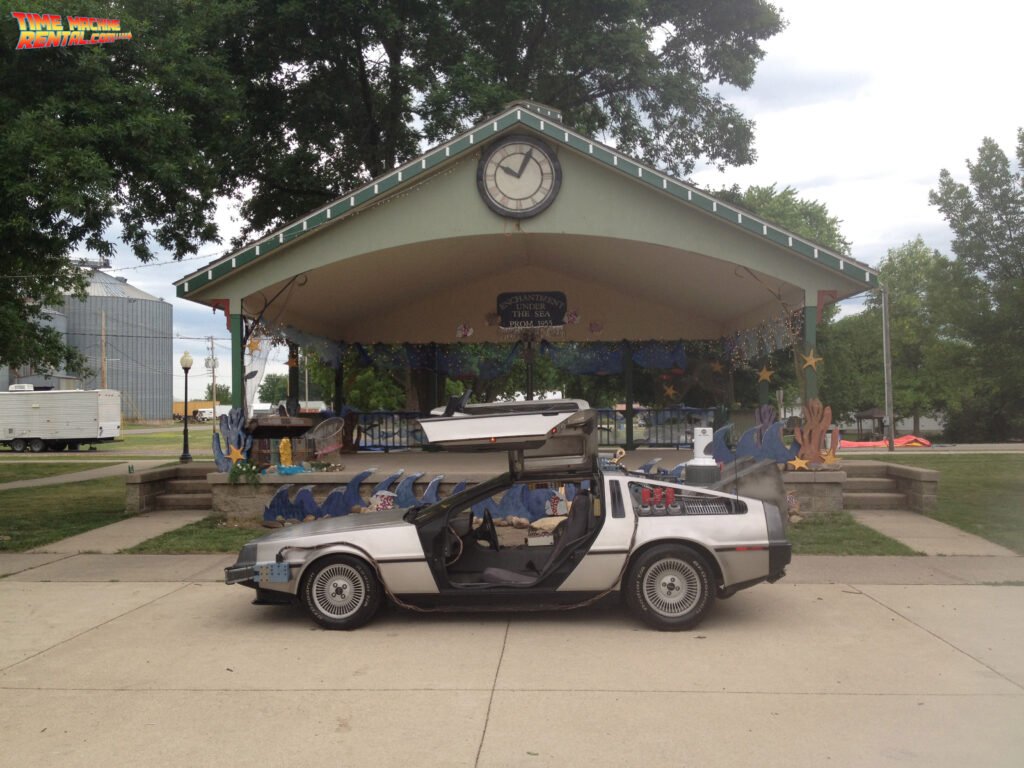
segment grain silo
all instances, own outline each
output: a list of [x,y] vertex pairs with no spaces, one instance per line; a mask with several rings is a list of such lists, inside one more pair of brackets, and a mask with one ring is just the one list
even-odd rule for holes
[[82,388],[107,388],[120,390],[123,416],[127,420],[171,419],[173,350],[172,345],[172,305],[128,284],[126,279],[109,275],[94,268],[90,273],[85,299],[66,296],[63,312],[66,317],[68,342],[82,353],[94,375],[82,380]]

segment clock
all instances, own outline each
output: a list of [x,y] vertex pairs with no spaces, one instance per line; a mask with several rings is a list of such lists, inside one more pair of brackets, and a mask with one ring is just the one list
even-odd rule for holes
[[551,205],[559,191],[562,177],[560,164],[552,149],[543,142],[528,136],[512,136],[499,140],[483,151],[478,167],[477,182],[479,191],[486,204],[499,215],[515,218],[527,218],[537,215]]

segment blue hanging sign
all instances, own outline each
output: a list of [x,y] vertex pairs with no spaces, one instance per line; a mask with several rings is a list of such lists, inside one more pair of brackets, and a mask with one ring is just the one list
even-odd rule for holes
[[500,328],[525,328],[559,326],[564,325],[567,306],[567,299],[563,292],[511,292],[498,294],[497,307]]

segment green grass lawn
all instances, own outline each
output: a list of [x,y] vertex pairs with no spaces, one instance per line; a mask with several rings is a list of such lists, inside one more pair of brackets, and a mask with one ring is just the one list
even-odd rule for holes
[[787,536],[793,544],[793,553],[799,555],[915,555],[920,554],[899,542],[856,522],[848,512],[811,516],[798,523],[790,525],[787,530]]
[[941,471],[937,509],[927,514],[933,518],[1006,547],[1020,554],[1024,554],[1024,454],[923,454],[871,456],[875,459]]
[[125,551],[134,554],[236,553],[243,544],[268,532],[263,527],[250,527],[231,525],[222,517],[215,515],[146,541]]
[[126,518],[124,480],[123,476],[44,487],[0,491],[0,552],[17,552],[40,546],[121,520]]
[[18,463],[6,462],[0,463],[0,484],[9,482],[55,476],[89,470],[112,465],[119,462],[104,461],[90,462],[51,462],[42,463]]

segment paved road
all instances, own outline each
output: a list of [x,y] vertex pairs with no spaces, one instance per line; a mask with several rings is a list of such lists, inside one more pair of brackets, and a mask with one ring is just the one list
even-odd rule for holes
[[315,628],[298,609],[251,606],[249,590],[217,582],[229,556],[0,555],[0,572],[17,571],[0,581],[0,733],[4,733],[3,764],[27,767],[120,765],[195,766],[311,764],[397,766],[809,766],[1020,766],[1024,760],[1024,588],[977,582],[1024,581],[1023,558],[797,558],[787,581],[748,590],[718,605],[698,631],[677,634],[648,631],[626,616],[615,599],[575,613],[421,615],[389,610],[362,631],[335,634]]

